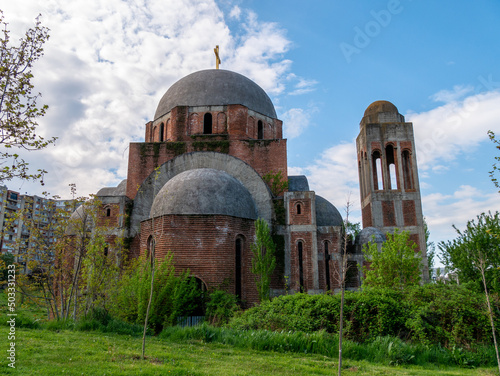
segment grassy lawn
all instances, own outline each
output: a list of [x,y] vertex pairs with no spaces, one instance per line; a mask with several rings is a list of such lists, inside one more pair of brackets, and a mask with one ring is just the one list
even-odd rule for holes
[[[11,375],[89,375],[93,376],[106,375],[218,375],[331,375],[336,374],[337,360],[320,355],[280,353],[238,349],[226,345],[208,344],[198,341],[172,342],[152,337],[147,338],[147,360],[140,360],[141,338],[131,336],[91,332],[35,330],[16,328],[16,369],[8,368],[6,356],[3,354],[0,366],[0,374]],[[426,367],[389,367],[362,361],[345,360],[343,374],[350,375],[496,375],[495,368],[471,370],[458,368],[440,368],[430,365]],[[7,327],[0,325],[0,351],[6,355],[8,348]]]

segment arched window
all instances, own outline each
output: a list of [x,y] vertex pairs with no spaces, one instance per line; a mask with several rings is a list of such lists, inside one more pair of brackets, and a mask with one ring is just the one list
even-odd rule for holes
[[104,257],[107,257],[108,256],[108,252],[109,250],[107,246],[105,247],[104,248]]
[[235,242],[235,294],[240,300],[242,296],[242,252],[243,242],[241,238],[237,238]]
[[368,175],[369,173],[368,163],[367,158],[367,154],[365,151],[363,154],[362,166],[364,175],[364,189],[365,189],[364,193],[364,197],[366,197],[369,193],[371,188],[370,188],[369,184],[370,180]]
[[298,241],[297,245],[298,253],[299,273],[299,291],[302,292],[304,291],[304,286],[303,259],[303,243],[302,241]]
[[159,141],[162,142],[164,141],[164,123],[161,123],[160,128]]
[[301,205],[299,202],[296,206],[296,211],[297,215],[301,215],[302,214],[301,211],[302,213]]
[[111,208],[107,208],[106,211],[106,216],[109,217],[111,216]]
[[411,154],[409,150],[404,150],[402,153],[402,165],[403,172],[404,186],[405,190],[408,189],[414,189],[412,172],[411,161]]
[[204,116],[204,123],[203,134],[212,134],[212,114],[208,113],[207,112]]
[[329,250],[329,246],[328,241],[325,241],[324,243],[325,267],[325,276],[327,288],[327,292],[331,290],[330,277],[330,270],[329,263],[330,259]]
[[393,145],[390,144],[386,146],[386,148],[387,170],[389,174],[389,177],[388,182],[389,186],[388,189],[393,190],[398,189],[397,174],[395,163],[395,160],[394,149]]
[[381,152],[377,150],[373,152],[372,157],[372,164],[373,176],[374,190],[378,190],[382,188],[383,181],[382,177]]
[[259,139],[263,139],[264,137],[264,132],[263,123],[260,119],[258,122],[258,130],[257,134],[258,132],[257,138]]
[[170,119],[169,118],[166,122],[166,141],[168,141],[172,139],[172,132]]

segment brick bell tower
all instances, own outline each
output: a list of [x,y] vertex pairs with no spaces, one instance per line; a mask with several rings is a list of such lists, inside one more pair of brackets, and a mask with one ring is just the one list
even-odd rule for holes
[[424,267],[424,280],[427,268],[426,245],[414,139],[412,123],[406,122],[404,118],[393,104],[387,101],[376,101],[367,108],[360,123],[360,132],[356,140],[363,227],[375,227],[386,233],[392,233],[396,228],[410,232],[410,239],[414,241],[422,252]]

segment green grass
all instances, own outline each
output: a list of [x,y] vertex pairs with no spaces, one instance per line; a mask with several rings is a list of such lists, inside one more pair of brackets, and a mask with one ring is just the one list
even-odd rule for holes
[[[230,345],[209,343],[199,340],[182,340],[148,337],[146,351],[147,359],[140,360],[141,338],[127,335],[107,334],[96,332],[83,332],[62,330],[58,332],[45,330],[17,328],[16,335],[17,362],[15,371],[8,367],[6,358],[2,356],[0,363],[0,374],[11,375],[177,375],[189,376],[214,375],[220,376],[231,375],[336,375],[337,359],[321,355],[309,354],[285,353],[236,348]],[[495,368],[467,369],[447,367],[443,368],[433,365],[400,367],[384,366],[363,361],[345,360],[343,375],[495,375]],[[7,327],[0,326],[0,352],[7,353]]]

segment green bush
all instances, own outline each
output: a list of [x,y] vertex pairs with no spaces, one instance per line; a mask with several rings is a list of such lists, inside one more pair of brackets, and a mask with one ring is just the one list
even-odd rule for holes
[[456,345],[460,347],[470,348],[473,344],[491,342],[491,331],[486,311],[484,294],[476,293],[464,285],[427,284],[421,287],[410,289],[404,298],[413,304],[409,305],[411,312],[406,321],[406,326],[411,332],[411,339],[424,344],[438,343],[446,347],[451,348]]
[[[189,271],[185,271],[180,275],[176,275],[172,260],[172,255],[168,254],[161,262],[155,263],[155,271],[153,297],[150,310],[149,325],[158,334],[164,327],[176,324],[178,317],[187,316],[197,308],[200,303],[201,290],[197,286],[195,279],[189,276]],[[151,268],[149,260],[142,257],[131,264],[130,268],[126,271],[118,282],[117,287],[110,298],[109,311],[112,316],[121,320],[131,323],[144,323],[151,287]]]
[[209,300],[206,304],[206,315],[209,321],[213,325],[220,325],[227,324],[229,321],[239,309],[236,296],[224,291],[220,290],[216,290],[209,294]]

